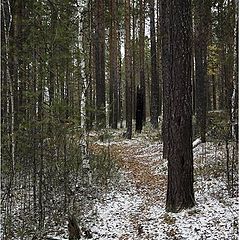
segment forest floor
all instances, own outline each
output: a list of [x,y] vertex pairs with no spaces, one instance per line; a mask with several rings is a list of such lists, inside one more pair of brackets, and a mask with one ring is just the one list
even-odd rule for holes
[[[69,204],[69,212],[74,214],[83,233],[82,240],[87,238],[105,240],[115,239],[124,240],[155,240],[176,239],[180,240],[221,239],[231,240],[238,239],[238,218],[239,214],[238,183],[238,157],[232,158],[236,151],[233,143],[229,143],[229,148],[227,152],[223,141],[210,141],[193,147],[194,161],[194,187],[196,206],[188,210],[184,210],[179,213],[170,213],[165,211],[167,184],[167,162],[162,155],[162,143],[158,132],[149,129],[140,134],[135,134],[131,140],[123,139],[123,130],[112,131],[106,130],[102,133],[91,132],[89,138],[89,145],[90,153],[96,157],[89,160],[90,164],[87,185],[83,186],[84,179],[80,172],[69,176],[71,185],[71,200]],[[68,239],[68,229],[67,214],[63,212],[60,198],[57,202],[58,195],[48,193],[53,202],[48,208],[49,214],[44,221],[46,221],[43,239]],[[32,217],[20,211],[22,203],[17,201],[12,215],[16,216],[13,220],[15,229],[19,229],[22,218],[26,215],[27,219]],[[21,237],[12,239],[39,239],[30,236],[34,229],[29,221],[29,237]],[[230,171],[229,182],[227,175],[227,153],[230,160],[228,167]]]
[[132,140],[122,140],[122,133],[116,132],[112,134],[111,140],[101,141],[94,141],[91,146],[91,150],[96,154],[100,154],[104,150],[108,149],[110,157],[114,160],[119,172],[117,183],[102,192],[101,198],[95,201],[91,211],[85,213],[85,219],[89,219],[89,216],[95,215],[95,219],[85,224],[85,228],[90,229],[92,239],[120,239],[125,240],[150,239],[154,240],[161,239],[238,239],[238,166],[235,166],[236,175],[234,177],[234,185],[231,198],[227,188],[226,163],[224,149],[223,145],[212,142],[208,142],[204,144],[200,144],[193,149],[194,155],[194,186],[196,206],[190,209],[177,213],[170,213],[165,211],[165,207],[167,182],[167,162],[162,156],[162,143],[152,136],[144,135],[135,135]]

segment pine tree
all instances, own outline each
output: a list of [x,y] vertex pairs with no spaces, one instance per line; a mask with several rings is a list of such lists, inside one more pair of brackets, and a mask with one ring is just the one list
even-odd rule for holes
[[105,102],[105,1],[103,0],[96,0],[94,5],[95,15],[94,19],[95,21],[95,55],[95,64],[96,86],[96,116],[97,128],[101,129],[102,128],[106,127],[106,123]]
[[197,127],[198,127],[202,142],[206,142],[206,123],[207,101],[207,87],[208,83],[207,72],[207,51],[209,35],[209,24],[211,16],[211,4],[209,0],[200,1],[196,0],[195,3],[195,13],[194,17],[196,29],[195,32],[195,46],[196,78],[196,103],[195,101],[196,107],[196,113]]
[[131,139],[132,135],[132,86],[131,71],[131,67],[130,38],[130,0],[125,0],[125,72],[126,92],[126,118],[127,130],[126,137],[129,139]]
[[116,49],[118,52],[118,43],[117,38],[118,40],[117,31],[118,24],[117,21],[117,5],[116,0],[111,0],[110,3],[110,18],[111,16],[110,31],[110,80],[109,98],[110,112],[109,125],[113,128],[117,129],[118,111],[118,84],[119,79],[118,74],[118,54],[116,54]]
[[144,124],[146,121],[146,97],[145,70],[145,0],[139,0],[140,8],[140,15],[139,19],[140,23],[139,30],[139,54],[140,66],[139,64],[140,72],[140,85],[141,91],[143,95],[143,113],[142,120]]
[[151,108],[151,123],[154,128],[158,127],[159,102],[159,79],[157,73],[157,61],[156,44],[155,25],[155,15],[154,10],[155,12],[155,7],[154,1],[150,1],[149,5],[150,15],[150,28],[151,48]]
[[181,1],[173,0],[166,1],[169,11],[167,17],[169,23],[168,28],[170,48],[170,53],[169,66],[171,73],[169,80],[169,84],[170,86],[168,94],[170,104],[168,106],[172,115],[167,115],[169,126],[168,136],[164,143],[167,147],[166,157],[168,161],[168,181],[166,207],[167,211],[177,212],[183,209],[192,207],[195,204],[193,188],[193,164],[192,141],[192,130],[191,77],[191,56],[192,52],[191,21],[191,0],[185,0]]

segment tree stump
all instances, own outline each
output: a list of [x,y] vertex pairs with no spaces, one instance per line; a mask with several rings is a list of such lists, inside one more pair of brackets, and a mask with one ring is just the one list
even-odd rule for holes
[[73,215],[72,215],[68,217],[68,226],[69,236],[69,240],[76,240],[80,239],[81,235],[81,232],[76,219]]

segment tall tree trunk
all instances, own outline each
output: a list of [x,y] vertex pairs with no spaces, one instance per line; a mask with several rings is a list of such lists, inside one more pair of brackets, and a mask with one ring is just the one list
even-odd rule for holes
[[[118,61],[118,54],[115,53],[113,59],[114,72],[114,76],[113,91],[114,95],[113,108],[114,106],[113,113],[113,128],[116,129],[117,129],[118,117],[118,85],[119,80]],[[117,0],[113,0],[113,41],[113,48],[114,48],[118,51],[118,10]]]
[[127,130],[126,137],[129,139],[131,139],[132,135],[132,86],[131,71],[131,67],[130,40],[130,0],[125,0],[125,71],[126,91],[126,118]]
[[193,188],[193,164],[192,141],[192,108],[191,85],[191,56],[192,52],[191,9],[191,0],[185,0],[179,1],[177,0],[168,0],[169,13],[168,17],[169,21],[169,41],[170,53],[169,66],[171,73],[169,95],[169,106],[171,115],[168,115],[169,129],[166,145],[168,150],[166,156],[168,160],[168,177],[167,196],[166,207],[167,211],[177,212],[183,209],[192,207],[195,204]]
[[139,38],[139,45],[140,69],[140,84],[141,90],[143,94],[143,123],[147,122],[146,121],[146,96],[145,71],[144,72],[145,66],[145,25],[145,0],[139,0],[140,2],[140,19]]
[[235,0],[233,2],[234,6],[235,22],[235,64],[234,75],[235,77],[234,82],[235,94],[233,100],[233,107],[232,120],[234,125],[232,126],[234,127],[233,134],[235,137],[236,144],[238,144],[238,130],[239,116],[238,112],[239,106],[239,81],[238,83],[239,77],[238,69],[239,65],[239,55],[238,51],[239,41],[239,20],[238,16],[239,6],[238,2]]
[[207,52],[209,29],[209,19],[211,16],[211,5],[209,0],[200,1],[202,0],[197,0],[195,6],[195,24],[196,28],[195,41],[195,52],[196,74],[196,112],[197,128],[201,138],[201,141],[204,142],[206,141],[206,123],[207,101],[207,80],[208,82],[207,75]]
[[157,2],[157,49],[156,53],[157,57],[157,68],[159,83],[159,100],[158,115],[162,115],[162,104],[163,90],[162,67],[162,56],[161,52],[162,46],[162,36],[161,38],[162,31],[160,27],[161,23],[161,17],[162,17],[160,12],[161,8],[161,1],[159,0]]
[[[192,63],[192,99],[193,115],[197,114],[196,113],[196,79],[195,72],[196,74],[195,67],[196,69],[195,62],[195,44],[193,41],[192,57],[191,61]],[[194,27],[193,28],[193,38],[195,38],[195,36]],[[194,24],[193,22],[193,27],[194,25]]]
[[[7,202],[11,202],[11,200],[9,199],[11,195],[12,187],[13,186],[15,181],[16,149],[15,126],[15,118],[16,114],[15,110],[14,87],[14,76],[10,74],[12,73],[10,71],[11,65],[10,63],[12,59],[11,60],[10,48],[11,44],[10,40],[11,36],[11,30],[13,22],[13,18],[11,10],[10,2],[9,1],[5,1],[5,2],[2,6],[2,14],[3,28],[2,30],[4,34],[3,39],[4,37],[5,43],[4,41],[5,51],[5,67],[6,73],[5,73],[7,86],[6,87],[8,91],[7,100],[7,104],[6,108],[7,114],[7,119],[9,119],[9,121],[7,121],[7,128],[8,132],[7,132],[9,140],[9,147],[8,147],[10,154],[10,170],[8,188],[7,200],[10,200]],[[7,210],[7,214],[9,214],[8,212]]]
[[164,0],[160,0],[160,28],[162,32],[161,37],[162,47],[161,51],[162,65],[162,69],[163,91],[163,119],[162,128],[163,150],[163,157],[166,158],[167,156],[169,144],[168,146],[168,140],[170,124],[168,120],[170,117],[170,101],[169,97],[170,93],[170,75],[171,77],[170,66],[171,66],[169,61],[170,59],[169,44],[170,46],[170,37],[169,28],[170,30],[168,13],[169,11],[169,4]]
[[[33,202],[34,218],[36,218],[37,214],[37,146],[37,128],[35,124],[34,124],[32,129],[33,143],[33,191]],[[37,91],[38,71],[38,64],[37,51],[37,47],[35,46],[33,50],[33,61],[32,59],[33,65],[33,83],[32,88],[33,86],[32,92],[33,90],[35,97],[36,95]],[[38,99],[34,98],[32,105],[32,110],[33,122],[37,121],[37,107],[36,109],[37,104],[37,100]]]
[[120,123],[120,128],[124,127],[123,126],[123,104],[122,87],[122,65],[121,48],[121,35],[119,30],[118,37],[118,78],[119,76],[118,83],[118,115],[118,120]]
[[105,128],[106,126],[106,122],[105,101],[105,0],[96,0],[94,8],[95,8],[95,26],[96,30],[95,37],[95,64],[96,86],[96,121],[97,127],[98,129]]
[[132,102],[133,110],[132,108],[133,115],[133,119],[136,119],[136,83],[136,59],[137,61],[136,52],[136,16],[136,6],[135,4],[136,0],[134,0],[132,3],[132,23],[133,21],[132,28]]
[[85,19],[83,16],[83,12],[84,10],[81,4],[81,2],[82,1],[78,0],[78,6],[79,4],[78,13],[78,46],[81,56],[85,56],[84,57],[79,59],[80,75],[82,80],[81,95],[80,105],[81,109],[81,126],[85,133],[86,129],[86,113],[87,95],[88,81],[86,71],[87,67],[86,66],[86,59],[85,55],[84,40],[85,40],[83,36],[84,35],[83,31],[84,27],[83,22],[84,24]]
[[88,11],[89,9],[88,16],[88,28],[89,26],[88,38],[90,42],[89,45],[89,50],[88,57],[89,55],[88,64],[88,83],[86,105],[86,127],[87,131],[91,130],[93,126],[93,115],[92,106],[94,105],[93,98],[93,75],[93,51],[92,31],[93,27],[93,23],[92,4],[92,0],[89,0],[88,3]]
[[219,0],[217,6],[217,13],[216,15],[218,23],[216,32],[218,40],[219,56],[220,63],[219,69],[220,73],[219,90],[219,108],[226,111],[228,115],[229,121],[231,121],[232,115],[232,96],[234,92],[234,54],[235,56],[234,49],[234,33],[236,32],[235,27],[235,1],[233,0],[223,1],[225,0]]
[[110,88],[111,88],[109,92],[110,96],[110,103],[109,101],[110,107],[110,119],[109,124],[112,128],[116,129],[117,127],[118,113],[118,54],[116,54],[116,50],[118,49],[117,32],[118,23],[117,22],[117,4],[116,0],[111,0],[110,3],[111,24],[110,27]]
[[150,0],[149,4],[150,10],[150,28],[151,48],[151,108],[150,106],[151,112],[151,123],[154,129],[158,127],[158,123],[159,103],[159,80],[157,72],[157,62],[156,45],[155,26],[155,15],[154,10],[155,2]]
[[43,181],[44,161],[44,148],[43,144],[44,140],[44,125],[42,121],[44,116],[43,110],[44,94],[43,95],[44,87],[44,81],[42,77],[43,73],[43,63],[40,63],[39,72],[39,76],[38,89],[39,93],[38,100],[38,121],[41,123],[38,129],[39,135],[38,147],[39,151],[39,157],[40,167],[38,173],[39,179],[38,188],[38,207],[39,213],[38,211],[39,221],[39,226],[40,230],[43,227],[44,223],[44,215],[43,196]]
[[235,35],[234,37],[235,31],[235,1],[233,0],[228,0],[227,3],[227,20],[228,18],[226,29],[228,29],[228,33],[226,37],[226,73],[227,71],[225,82],[225,88],[227,99],[226,104],[226,108],[229,115],[229,120],[232,121],[232,99],[234,92],[234,84],[235,86],[234,79],[234,47]]
[[110,13],[110,21],[109,40],[109,76],[110,74],[109,83],[109,127],[112,127],[113,121],[113,108],[114,110],[113,101],[114,98],[113,93],[114,76],[114,72],[113,59],[116,49],[113,49],[113,14],[112,10],[113,11],[112,7],[113,3],[114,0],[110,0],[109,5],[110,5],[109,9]]
[[56,32],[57,16],[58,14],[56,9],[52,2],[51,5],[51,43],[49,55],[49,101],[50,107],[52,104],[54,99],[56,75],[55,68],[56,66],[55,61],[56,55],[55,57],[56,51],[56,46],[55,42]]

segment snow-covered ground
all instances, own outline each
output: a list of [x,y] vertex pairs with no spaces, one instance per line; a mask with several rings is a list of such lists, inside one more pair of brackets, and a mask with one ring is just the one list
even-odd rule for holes
[[[194,164],[196,169],[195,180],[195,195],[196,205],[194,208],[177,213],[167,213],[164,208],[166,191],[158,191],[157,186],[145,186],[146,188],[150,187],[144,195],[144,186],[139,190],[134,182],[138,177],[134,176],[135,173],[131,173],[129,168],[125,168],[125,174],[120,185],[128,186],[121,190],[121,186],[116,191],[106,194],[105,199],[99,203],[96,204],[99,220],[92,229],[94,239],[198,239],[238,239],[238,197],[229,198],[226,186],[226,181],[224,172],[219,172],[217,177],[214,176],[214,166],[218,166],[219,162],[224,165],[224,155],[220,147],[212,143],[200,144],[194,149]],[[131,157],[140,163],[145,164],[150,170],[153,176],[167,174],[167,164],[160,154],[162,147],[160,143],[141,142],[135,139],[132,141],[124,141],[120,143],[113,142],[112,145],[122,145],[122,149],[127,153],[122,153],[122,157],[127,163]],[[128,180],[133,174],[134,179]],[[154,195],[158,195],[159,198],[155,199]],[[162,189],[166,189],[165,185]],[[141,176],[141,171],[138,172]]]
[[[194,185],[196,206],[191,209],[185,210],[179,213],[170,213],[165,211],[165,202],[167,178],[167,162],[162,156],[162,143],[154,141],[145,137],[136,137],[131,140],[123,140],[113,133],[113,138],[109,141],[102,142],[98,141],[93,143],[93,152],[109,147],[111,156],[113,157],[119,167],[119,173],[113,185],[110,184],[108,188],[101,192],[97,198],[89,199],[88,204],[92,206],[87,210],[87,206],[82,206],[82,211],[80,215],[78,208],[74,209],[74,214],[79,221],[80,227],[89,230],[92,239],[108,240],[111,239],[127,240],[148,239],[156,240],[173,239],[200,239],[238,239],[238,217],[239,213],[238,204],[238,186],[235,186],[234,197],[230,197],[227,187],[226,166],[224,147],[211,142],[204,144],[200,143],[196,144],[193,151],[194,155],[195,181]],[[51,237],[56,236],[56,239],[68,239],[67,226],[67,221],[62,226],[58,226],[50,233]],[[238,184],[238,166],[235,166],[235,175],[234,182]],[[75,199],[80,198],[82,193],[76,193]],[[83,232],[83,239],[87,239]]]
[[[121,171],[120,177],[116,186],[103,194],[101,198],[95,202],[92,212],[87,213],[91,216],[93,211],[95,215],[95,220],[87,223],[86,228],[91,230],[92,239],[126,239],[130,240],[145,239],[222,239],[238,239],[238,193],[233,197],[229,197],[226,181],[224,149],[217,144],[211,143],[201,144],[198,142],[194,147],[195,184],[194,182],[196,206],[191,209],[185,210],[179,213],[170,213],[165,211],[166,180],[167,172],[167,162],[162,157],[162,144],[159,142],[154,142],[141,138],[135,138],[132,140],[118,140],[102,142],[98,141],[95,145],[96,148],[110,147],[112,155],[116,157]],[[87,220],[88,215],[84,216]]]

